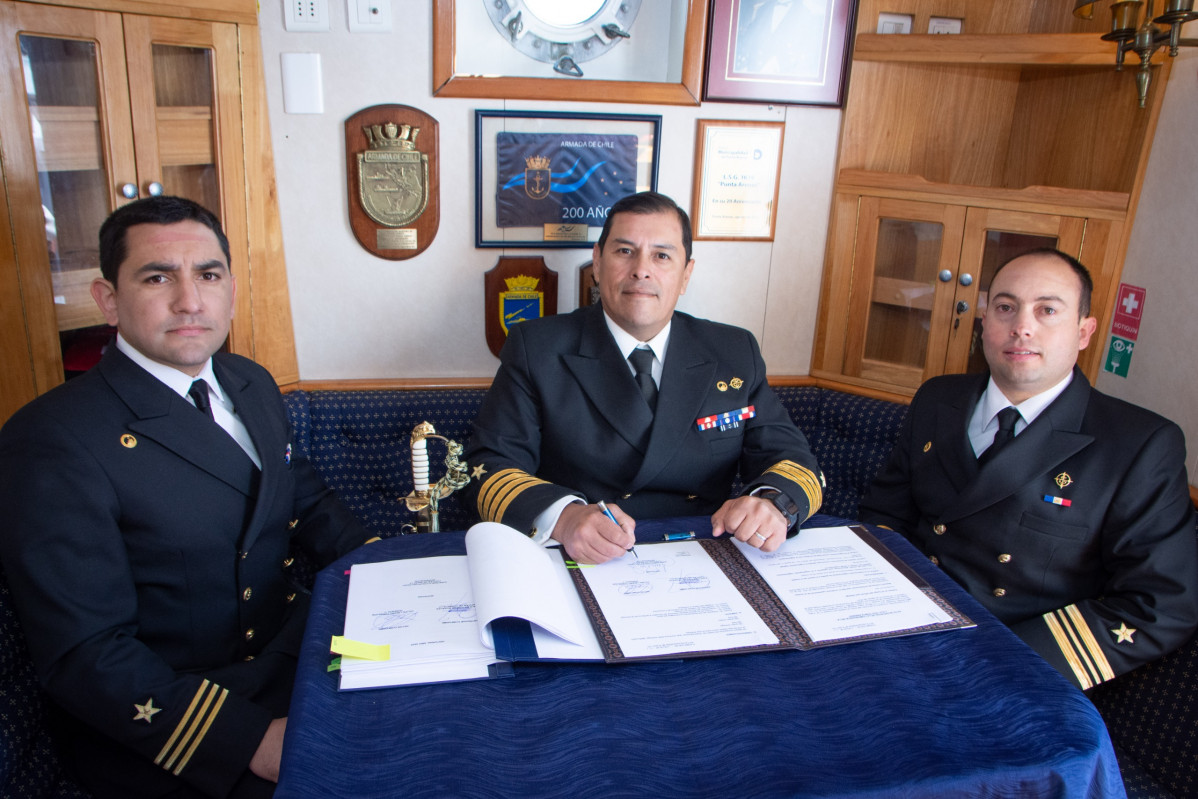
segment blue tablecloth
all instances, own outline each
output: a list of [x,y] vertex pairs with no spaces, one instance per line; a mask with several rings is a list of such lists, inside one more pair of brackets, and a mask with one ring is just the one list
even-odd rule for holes
[[[977,624],[977,628],[838,646],[804,652],[773,652],[653,663],[516,666],[514,678],[340,693],[337,672],[328,672],[330,636],[341,633],[351,563],[464,553],[463,533],[445,533],[384,540],[362,548],[319,573],[287,729],[278,797],[605,797],[1125,797],[1111,743],[1100,716],[1088,699],[895,533],[875,529],[880,538]],[[639,522],[638,539],[660,540],[663,526],[711,532],[707,519]],[[840,521],[818,516],[807,526],[826,526]]]

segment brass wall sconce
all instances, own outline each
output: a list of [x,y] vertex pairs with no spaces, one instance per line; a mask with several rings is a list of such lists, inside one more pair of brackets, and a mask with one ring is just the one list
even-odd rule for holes
[[[1140,57],[1140,67],[1136,77],[1139,106],[1144,109],[1151,77],[1150,62],[1156,50],[1168,44],[1170,57],[1176,57],[1181,46],[1198,46],[1198,39],[1182,38],[1180,34],[1184,23],[1198,18],[1198,13],[1193,12],[1194,0],[1164,0],[1164,13],[1154,17],[1155,0],[1147,0],[1147,8],[1141,20],[1141,9],[1145,0],[1116,0],[1111,3],[1112,29],[1103,39],[1117,43],[1116,68],[1121,70],[1126,53],[1132,52]],[[1074,14],[1081,18],[1092,19],[1093,7],[1099,0],[1076,0]]]

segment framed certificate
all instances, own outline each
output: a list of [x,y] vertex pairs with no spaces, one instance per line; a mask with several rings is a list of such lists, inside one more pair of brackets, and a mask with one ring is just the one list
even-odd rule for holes
[[590,248],[598,238],[611,205],[623,197],[644,190],[656,190],[661,116],[646,115],[480,110],[475,112],[476,168],[476,247],[507,247]]
[[784,122],[698,120],[692,212],[695,240],[749,240],[770,241],[774,240]]
[[712,0],[712,20],[704,100],[838,106],[842,104],[856,5],[855,0],[795,0],[791,2],[759,2],[752,0]]

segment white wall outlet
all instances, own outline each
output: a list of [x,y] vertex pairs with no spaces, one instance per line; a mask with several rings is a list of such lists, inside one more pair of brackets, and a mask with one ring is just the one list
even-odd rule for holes
[[913,16],[908,14],[886,13],[879,13],[878,18],[877,33],[882,34],[908,34],[912,33]]
[[291,32],[322,32],[330,30],[328,0],[283,0],[285,18],[284,23],[285,30]]
[[347,15],[350,32],[381,33],[387,33],[392,31],[392,0],[347,0]]
[[962,26],[963,20],[959,18],[939,17],[931,17],[929,23],[928,34],[960,34],[962,31]]

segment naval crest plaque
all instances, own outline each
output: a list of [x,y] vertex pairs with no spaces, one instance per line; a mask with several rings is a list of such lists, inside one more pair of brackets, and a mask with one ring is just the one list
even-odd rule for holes
[[428,247],[439,228],[439,175],[437,122],[430,116],[412,107],[399,105],[379,105],[362,110],[348,119],[345,124],[350,220],[355,236],[364,248],[383,259],[399,260],[413,257]]

